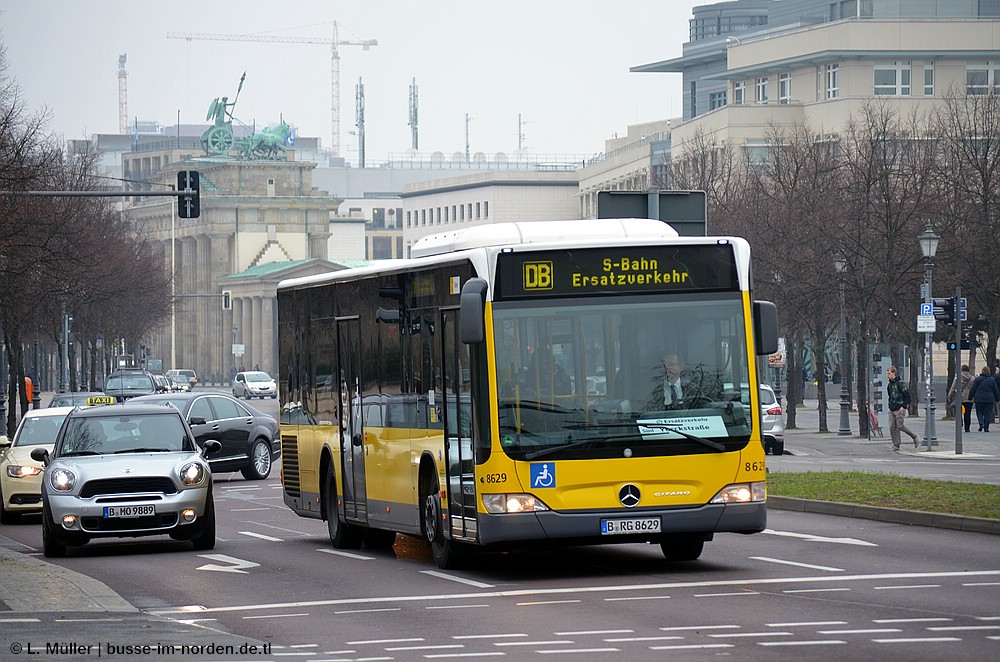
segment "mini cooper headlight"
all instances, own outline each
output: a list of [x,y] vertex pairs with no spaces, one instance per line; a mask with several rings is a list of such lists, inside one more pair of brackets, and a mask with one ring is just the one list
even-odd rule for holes
[[9,478],[21,478],[39,475],[42,470],[37,467],[31,466],[7,465],[6,472]]
[[77,478],[74,472],[68,469],[62,468],[58,468],[51,472],[49,479],[50,486],[55,490],[61,492],[67,492],[73,490]]
[[193,461],[182,466],[180,470],[180,477],[183,484],[187,486],[192,486],[197,485],[204,481],[206,473],[203,463]]

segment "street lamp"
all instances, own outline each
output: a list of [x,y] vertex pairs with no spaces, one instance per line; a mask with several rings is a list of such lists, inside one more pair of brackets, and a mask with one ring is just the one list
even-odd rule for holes
[[838,275],[840,318],[839,336],[840,346],[840,372],[841,386],[840,423],[838,436],[851,436],[850,417],[849,388],[846,368],[847,364],[845,304],[845,280],[848,263],[846,258],[842,254],[833,262]]
[[[928,450],[937,445],[935,423],[935,402],[932,383],[933,377],[932,332],[925,332],[925,386],[926,390],[925,419],[925,429],[924,436],[926,449]],[[933,305],[932,282],[933,261],[940,237],[934,233],[932,223],[928,221],[923,232],[917,237],[925,260],[926,281],[925,304]]]

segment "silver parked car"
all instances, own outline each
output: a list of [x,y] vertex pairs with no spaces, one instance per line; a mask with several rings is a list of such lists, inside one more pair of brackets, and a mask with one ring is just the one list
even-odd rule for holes
[[215,544],[215,510],[212,492],[212,473],[205,457],[222,447],[217,440],[208,440],[199,448],[189,427],[177,409],[159,404],[124,403],[76,410],[68,414],[51,451],[43,447],[31,450],[31,458],[43,464],[42,495],[42,531],[43,553],[46,557],[65,557],[67,547],[82,545],[94,538],[147,536],[166,534],[177,540],[191,540],[197,550],[213,549]]
[[773,455],[782,455],[784,451],[784,442],[783,438],[784,430],[783,412],[770,385],[760,384],[761,417],[762,425],[762,437],[765,454],[769,452]]
[[260,371],[245,371],[236,373],[232,385],[233,397],[250,399],[254,397],[264,398],[269,397],[273,399],[277,397],[277,389],[275,381],[268,373]]

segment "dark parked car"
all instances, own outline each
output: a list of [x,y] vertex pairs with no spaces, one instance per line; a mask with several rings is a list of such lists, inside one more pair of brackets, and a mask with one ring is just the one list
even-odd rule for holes
[[115,397],[118,402],[123,402],[135,397],[157,393],[160,389],[156,382],[155,377],[150,373],[141,369],[126,369],[114,370],[108,377],[105,384],[104,393]]
[[276,419],[252,408],[225,394],[198,392],[175,392],[135,398],[137,402],[156,402],[173,405],[180,411],[194,433],[199,445],[205,439],[215,439],[222,443],[222,449],[211,456],[209,462],[214,473],[239,470],[249,480],[265,479],[270,473],[273,460],[278,457],[280,438]]

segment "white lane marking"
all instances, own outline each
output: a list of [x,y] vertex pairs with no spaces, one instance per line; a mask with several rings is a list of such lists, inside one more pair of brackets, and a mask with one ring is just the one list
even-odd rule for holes
[[620,637],[604,638],[603,641],[607,643],[618,643],[639,642],[658,641],[679,640],[683,640],[684,636],[676,635],[672,636],[668,635],[662,636],[629,637]]
[[713,638],[738,638],[761,637],[786,636],[792,636],[792,632],[776,631],[771,632],[756,632],[734,633],[709,634],[706,636]]
[[472,586],[479,588],[494,588],[494,585],[440,572],[431,570],[425,570],[420,572],[427,575]]
[[199,557],[232,565],[226,566],[222,566],[214,564],[207,564],[196,568],[199,570],[230,572],[241,574],[249,574],[244,570],[248,568],[259,567],[258,563],[252,562],[221,554],[206,554]]
[[542,601],[522,602],[514,603],[518,606],[538,606],[543,605],[562,604],[566,604],[579,603],[583,600],[575,599],[577,600],[560,600]]
[[337,611],[333,612],[338,615],[365,613],[388,612],[392,612],[401,611],[401,608],[375,608],[373,609],[361,609],[355,610]]
[[264,615],[248,616],[244,616],[241,618],[245,620],[260,619],[280,618],[293,617],[299,617],[308,616],[308,613],[294,613],[292,614],[276,614]]
[[764,624],[768,627],[812,627],[821,626],[844,625],[848,623],[844,621],[814,621],[810,622],[796,622],[772,623]]
[[954,619],[946,617],[924,617],[922,618],[907,618],[885,619],[873,619],[873,623],[881,624],[902,623],[942,622],[950,622]]
[[940,632],[947,631],[958,631],[995,630],[1000,629],[1000,626],[986,625],[980,626],[946,626],[926,627],[928,631]]
[[[409,595],[311,600],[290,602],[249,604],[212,607],[201,605],[187,605],[162,609],[151,609],[146,612],[158,615],[221,612],[355,604],[433,602],[549,595],[608,593],[623,593],[633,591],[657,591],[711,587],[814,583],[851,582],[896,579],[944,578],[988,576],[1000,576],[1000,569],[905,573],[890,573],[871,575],[830,575],[717,580],[690,582],[527,589],[476,593],[428,595]],[[319,549],[330,553],[338,551]]]
[[684,650],[707,649],[716,649],[731,648],[735,646],[732,644],[696,644],[692,645],[681,645],[659,646],[654,646],[650,647],[650,650]]
[[455,609],[478,608],[488,608],[491,606],[487,604],[465,604],[461,605],[448,605],[428,606],[424,608],[427,610]]
[[782,646],[786,647],[795,646],[832,645],[843,644],[847,644],[847,641],[837,640],[809,640],[805,641],[786,641],[764,642],[756,642],[757,645],[775,647]]
[[246,531],[239,531],[240,534],[265,540],[275,542],[283,542],[283,539],[262,534],[254,532]]
[[824,588],[822,589],[795,589],[785,590],[781,592],[791,594],[802,593],[809,593],[832,592],[849,591],[853,589],[847,588]]
[[505,638],[512,638],[527,637],[527,633],[499,633],[495,634],[481,634],[459,635],[453,635],[452,639],[482,639]]
[[667,595],[663,596],[637,596],[631,597],[609,598],[605,598],[604,600],[609,602],[618,601],[643,600],[651,600],[670,599],[671,596]]
[[525,646],[546,645],[569,644],[574,644],[575,642],[571,640],[537,640],[533,641],[522,641],[494,642],[494,645],[499,647],[504,646]]
[[397,643],[420,642],[426,641],[424,638],[403,638],[399,639],[388,639],[366,640],[349,641],[344,643],[351,646],[371,644],[393,644]]
[[940,588],[940,584],[924,584],[922,585],[910,585],[888,586],[877,586],[871,588],[874,590],[892,590],[909,589],[932,588]]
[[630,634],[636,632],[631,629],[619,629],[617,630],[597,630],[579,631],[553,632],[557,636],[576,636],[589,635],[608,634],[606,635],[615,634]]
[[41,622],[40,619],[34,618],[0,618],[0,623],[36,623]]
[[753,556],[749,559],[773,563],[800,567],[810,569],[834,572],[844,572],[845,570],[841,568],[809,564],[761,556]]
[[621,652],[621,649],[617,648],[589,648],[585,649],[569,649],[547,650],[537,650],[536,653],[543,654],[567,654],[600,653],[604,653]]
[[825,537],[816,535],[774,530],[770,529],[765,529],[762,533],[780,536],[799,538],[809,542],[824,542],[865,546],[877,547],[878,544],[853,538],[842,537],[838,538]]
[[724,629],[736,629],[742,626],[731,624],[727,624],[725,625],[719,624],[717,625],[702,625],[686,626],[664,627],[660,627],[659,630],[664,631],[682,631],[701,630]]
[[698,598],[709,597],[732,597],[739,596],[758,595],[761,593],[754,591],[741,591],[737,592],[716,593],[698,594],[694,594],[694,597]]
[[375,560],[375,557],[365,556],[360,554],[356,554],[339,550],[323,548],[320,548],[315,551],[329,554],[347,557],[359,560]]
[[991,586],[1000,586],[1000,582],[982,582],[980,583],[963,583],[962,586],[970,587]]
[[408,651],[431,650],[456,649],[464,648],[464,645],[460,644],[453,644],[449,645],[436,645],[414,646],[385,647],[386,652],[393,651]]
[[978,617],[974,617],[975,620],[992,621],[1000,621],[1000,616],[982,616]]
[[875,643],[884,643],[888,644],[907,643],[929,643],[952,642],[961,642],[963,639],[954,637],[922,638],[916,638],[884,639],[871,639]]
[[817,633],[825,635],[834,634],[870,634],[885,633],[900,632],[903,630],[896,628],[872,628],[868,629],[854,629],[832,630],[818,630]]
[[460,658],[489,657],[506,656],[506,653],[499,651],[492,651],[490,652],[466,653],[427,654],[423,656],[426,658],[433,659]]

